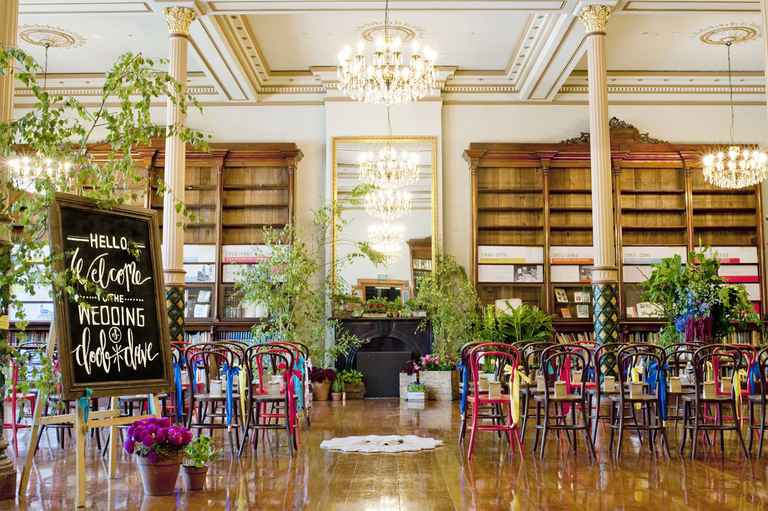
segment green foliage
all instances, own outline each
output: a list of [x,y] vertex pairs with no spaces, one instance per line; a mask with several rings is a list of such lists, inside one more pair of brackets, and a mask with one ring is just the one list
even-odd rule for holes
[[[344,330],[338,321],[327,318],[327,298],[344,295],[344,284],[338,277],[340,268],[359,258],[366,258],[377,264],[383,261],[381,255],[371,250],[366,242],[352,242],[354,248],[349,254],[328,265],[322,264],[329,241],[332,237],[332,230],[336,229],[335,238],[340,241],[340,231],[344,224],[341,219],[341,208],[334,202],[314,212],[314,233],[307,242],[294,226],[287,226],[281,229],[265,229],[264,236],[267,253],[266,260],[257,265],[251,265],[239,275],[237,286],[245,300],[266,305],[268,313],[267,320],[254,326],[253,331],[257,337],[302,342],[310,346],[312,359],[328,363],[360,347],[364,341]],[[326,348],[326,339],[335,335],[336,343]],[[352,193],[353,197],[362,192],[356,188]]]
[[498,336],[495,340],[511,343],[522,341],[542,342],[550,340],[553,335],[552,317],[537,307],[526,304],[522,304],[505,312],[498,311],[494,306],[490,312],[486,310],[486,315],[491,314],[495,317],[495,331]]
[[437,254],[434,271],[424,277],[419,284],[414,304],[420,309],[426,311],[433,330],[435,341],[434,352],[443,358],[455,356],[460,346],[473,339],[479,320],[479,304],[476,291],[463,269],[452,256]]
[[643,299],[656,304],[668,324],[661,330],[662,344],[670,344],[681,341],[687,320],[712,319],[712,334],[715,339],[719,339],[735,330],[735,324],[760,323],[759,317],[754,311],[744,286],[727,284],[719,275],[720,264],[712,249],[700,248],[688,254],[690,263],[686,264],[679,255],[663,259],[660,263],[653,265],[653,271],[647,281],[643,283]]
[[358,385],[363,383],[364,376],[362,372],[355,370],[348,369],[342,371],[338,373],[337,379],[341,380],[344,385]]
[[[0,252],[0,310],[16,309],[21,317],[15,325],[23,330],[28,325],[16,294],[21,290],[30,293],[37,289],[52,287],[57,296],[80,302],[75,289],[78,284],[99,296],[103,290],[86,280],[76,280],[71,273],[54,271],[54,257],[45,253],[48,246],[48,211],[57,192],[76,193],[96,201],[99,207],[107,208],[138,200],[137,186],[144,178],[138,171],[133,156],[137,147],[149,145],[153,139],[176,135],[186,142],[201,148],[205,146],[206,137],[200,132],[176,125],[164,126],[153,123],[150,109],[152,102],[165,97],[185,111],[198,104],[171,76],[157,68],[165,61],[155,61],[138,54],[128,53],[120,57],[108,73],[95,107],[47,91],[37,82],[40,66],[20,49],[0,49],[0,75],[13,69],[15,79],[30,91],[35,103],[24,115],[8,123],[0,123],[0,156],[9,159],[29,158],[33,163],[48,160],[68,163],[63,170],[23,177],[14,175],[0,183],[0,218],[10,218],[10,224],[0,223],[0,238],[10,239],[13,224],[13,250]],[[22,371],[43,394],[52,392],[56,381],[50,360],[43,356],[43,365]],[[0,363],[7,365],[11,357],[25,363],[8,344],[6,331],[0,331]],[[107,154],[96,160],[88,150],[98,140]],[[185,209],[182,201],[174,197],[178,208]],[[158,194],[168,193],[160,183]]]
[[419,392],[424,393],[426,392],[426,387],[424,384],[420,383],[409,383],[407,387],[407,392],[411,392],[415,393]]
[[337,377],[332,383],[331,386],[331,391],[334,393],[340,393],[344,391],[344,383],[341,379]]
[[184,450],[184,458],[183,465],[191,467],[202,468],[215,459],[219,452],[214,446],[210,437],[201,435],[190,442]]

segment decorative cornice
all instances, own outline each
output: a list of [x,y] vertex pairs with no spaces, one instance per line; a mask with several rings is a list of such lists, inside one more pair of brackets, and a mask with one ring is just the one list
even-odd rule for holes
[[[729,86],[701,85],[616,85],[608,84],[608,94],[717,94],[728,94],[730,90]],[[733,86],[733,93],[752,94],[760,94],[765,92],[765,86],[756,85],[752,86],[747,85],[743,86]],[[561,94],[588,94],[588,85],[564,85],[559,92]]]
[[[45,90],[49,93],[66,97],[86,97],[101,96],[103,92],[102,87],[84,87],[54,88],[50,87]],[[211,86],[188,86],[187,91],[194,96],[206,96],[219,95],[215,87]],[[17,88],[15,91],[15,97],[35,97],[30,88]]]
[[195,13],[193,9],[186,7],[168,7],[163,10],[164,12],[170,35],[177,35],[188,36],[191,23],[195,20]]
[[609,6],[596,4],[584,7],[578,15],[578,17],[586,27],[587,34],[605,33],[607,22],[611,12]]

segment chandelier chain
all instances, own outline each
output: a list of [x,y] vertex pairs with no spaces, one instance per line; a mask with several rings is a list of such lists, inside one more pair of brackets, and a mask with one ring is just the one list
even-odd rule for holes
[[732,71],[731,48],[733,43],[729,41],[726,44],[727,50],[728,72],[729,93],[730,103],[730,137],[731,145],[735,144],[734,143],[735,137],[735,123],[734,100],[733,94]]

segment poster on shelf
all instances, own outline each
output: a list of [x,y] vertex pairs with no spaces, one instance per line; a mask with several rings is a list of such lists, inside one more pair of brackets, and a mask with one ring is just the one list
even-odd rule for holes
[[234,283],[240,281],[240,274],[251,265],[245,264],[224,264],[222,267],[222,282],[227,283]]
[[662,259],[672,257],[677,254],[682,258],[683,262],[687,262],[687,247],[683,246],[625,246],[622,248],[623,258],[623,263],[633,265],[649,265],[659,263]]
[[519,264],[542,264],[544,261],[544,251],[543,247],[537,246],[494,246],[482,245],[478,247],[478,264],[496,264],[500,265]]
[[718,273],[726,282],[733,283],[760,283],[758,265],[722,265],[719,269]]
[[216,259],[216,245],[185,244],[183,250],[183,263],[215,263]]
[[75,302],[67,296],[56,297],[55,334],[58,345],[62,387],[60,392],[64,399],[77,399],[89,388],[94,397],[168,392],[172,385],[169,325],[160,252],[160,232],[157,212],[141,208],[125,207],[99,209],[95,202],[68,194],[57,194],[49,214],[52,251],[57,272],[67,270],[82,281],[86,279],[101,291],[97,293],[79,283],[73,283],[82,303]]
[[215,264],[184,264],[185,276],[185,283],[211,283],[215,282]]
[[550,278],[552,282],[561,283],[576,283],[580,282],[580,266],[576,265],[552,265],[550,268]]
[[211,290],[209,289],[202,289],[198,292],[197,296],[197,300],[196,298],[197,303],[209,303],[211,298]]
[[758,264],[758,254],[757,247],[738,246],[734,247],[724,246],[714,246],[708,249],[707,253],[716,255],[721,264]]
[[264,245],[224,245],[222,248],[222,263],[249,264],[260,263],[267,259],[271,254],[271,247]]
[[204,319],[209,317],[210,305],[208,304],[197,303],[194,308],[193,317],[197,319]]
[[549,252],[551,265],[590,265],[594,264],[594,248],[591,246],[551,246]]
[[653,267],[649,265],[624,265],[622,275],[624,283],[638,283],[645,282],[650,276],[653,271]]
[[543,266],[539,265],[515,265],[514,276],[514,283],[543,283],[544,279],[543,274]]
[[515,269],[515,265],[478,265],[478,282],[514,282]]

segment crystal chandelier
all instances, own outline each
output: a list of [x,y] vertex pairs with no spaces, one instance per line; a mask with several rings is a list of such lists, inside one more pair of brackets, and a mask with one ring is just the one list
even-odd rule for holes
[[12,183],[19,189],[32,193],[36,192],[36,181],[39,177],[47,176],[50,180],[57,181],[68,176],[72,167],[71,163],[55,161],[49,158],[24,156],[10,160],[7,163],[10,173],[9,177]]
[[380,253],[388,264],[397,260],[401,254],[404,240],[405,226],[401,224],[382,223],[378,224],[373,224],[368,226],[368,237],[372,249]]
[[768,177],[768,154],[754,147],[741,147],[733,143],[735,121],[731,61],[731,47],[734,41],[729,39],[722,42],[727,46],[728,62],[728,72],[730,96],[730,132],[731,144],[727,147],[718,149],[703,156],[702,160],[703,166],[703,174],[706,182],[721,188],[737,189],[752,186],[761,182]]
[[395,148],[388,144],[376,153],[372,152],[363,153],[360,158],[360,179],[364,182],[379,188],[400,188],[415,184],[419,177],[418,160],[418,155],[402,151],[398,152]]
[[365,211],[370,215],[386,222],[391,222],[404,216],[411,211],[411,206],[412,198],[410,193],[404,190],[382,189],[377,189],[365,195],[364,200]]
[[434,64],[436,53],[428,47],[421,48],[418,42],[414,40],[409,58],[404,55],[400,38],[390,38],[389,31],[388,0],[385,1],[384,37],[376,40],[372,55],[366,56],[366,46],[363,40],[359,42],[355,54],[348,45],[339,54],[339,64],[338,68],[339,88],[343,93],[358,101],[386,105],[406,103],[421,99],[437,86]]

